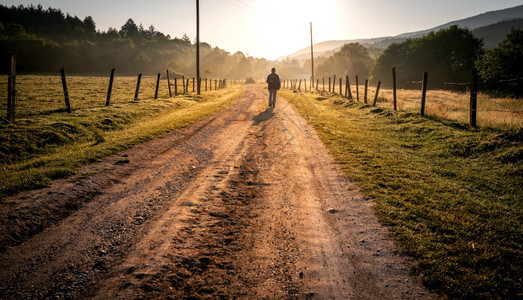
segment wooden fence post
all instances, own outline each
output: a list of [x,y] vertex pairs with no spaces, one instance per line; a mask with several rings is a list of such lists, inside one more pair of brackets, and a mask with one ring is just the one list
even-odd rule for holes
[[477,98],[478,78],[478,74],[476,69],[472,69],[472,82],[470,96],[470,125],[475,128],[477,124],[476,125],[477,107]]
[[138,101],[138,98],[140,86],[142,74],[140,73],[138,76],[136,88],[135,92],[134,101]]
[[192,91],[194,94],[195,90],[195,79],[193,76],[192,81]]
[[342,79],[340,76],[339,81],[339,95],[342,96],[343,96],[342,91]]
[[15,115],[16,93],[16,54],[11,54],[10,59],[10,67],[8,77],[8,92],[7,115],[7,120],[10,124],[15,122]]
[[331,77],[329,77],[329,87],[328,90],[330,94],[331,92]]
[[298,91],[301,91],[301,84],[302,80],[301,79],[299,80]]
[[304,81],[304,90],[307,91],[307,82],[305,78]]
[[348,75],[346,78],[347,83],[346,81],[348,88],[348,99],[353,99],[353,98],[352,92],[350,86],[350,81]]
[[179,94],[177,92],[177,79],[175,76],[174,80],[175,88],[175,95]]
[[189,91],[189,79],[186,79],[186,85],[185,90],[187,94]]
[[169,70],[167,68],[166,73],[167,77],[168,89],[169,93],[169,97],[172,97],[171,85],[170,84]]
[[376,92],[373,104],[373,107],[377,106],[376,105],[377,100],[378,96],[381,83],[381,81],[378,81]]
[[316,91],[319,91],[319,79],[317,79],[316,86]]
[[367,104],[367,97],[368,83],[368,79],[365,79],[365,83],[364,96],[364,103]]
[[61,68],[60,73],[61,71],[61,76],[62,84],[64,92],[65,103],[66,107],[66,111],[71,114],[71,110],[69,98],[67,86],[65,73],[64,68]]
[[359,86],[358,77],[356,74],[355,78],[356,82],[356,92],[357,100],[359,103]]
[[215,80],[215,87],[214,85],[215,90],[217,90],[217,86],[218,82],[216,78]]
[[112,92],[113,83],[114,81],[115,69],[114,67],[111,71],[109,84],[108,89],[106,102],[106,106],[108,106],[110,105],[110,101]]
[[345,98],[348,98],[348,87],[349,89],[348,82],[348,77],[346,74],[345,83],[345,89],[344,94]]
[[205,78],[205,91],[209,90],[208,89],[208,80],[209,79]]
[[156,84],[155,95],[154,99],[157,99],[158,97],[159,84],[160,80],[160,73],[158,73],[157,76],[157,80]]
[[422,90],[421,109],[420,115],[424,117],[425,111],[426,93],[427,89],[427,85],[428,73],[426,72],[424,72],[423,77]]
[[334,75],[333,78],[332,93],[336,94],[335,93],[335,89],[336,79],[336,75]]
[[395,67],[392,68],[393,86],[393,106],[395,112],[397,109],[397,103],[396,86],[396,71]]
[[323,76],[322,81],[322,91],[325,92],[325,79]]

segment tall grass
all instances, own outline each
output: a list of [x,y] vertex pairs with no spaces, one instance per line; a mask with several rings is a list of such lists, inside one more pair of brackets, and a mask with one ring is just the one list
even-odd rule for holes
[[[16,79],[17,98],[16,107],[16,117],[20,118],[63,111],[65,107],[63,90],[60,76],[18,75]],[[68,92],[72,109],[80,109],[100,107],[105,105],[109,81],[109,77],[87,76],[67,76]],[[138,76],[120,76],[116,75],[114,80],[111,98],[111,104],[129,103],[133,101]],[[140,90],[139,99],[150,99],[154,98],[157,76],[142,76]],[[4,109],[7,105],[7,76],[0,76],[0,107],[5,113]],[[169,97],[167,79],[163,75],[160,81],[158,99],[164,99]],[[174,81],[171,78],[172,96],[175,96]],[[182,92],[181,80],[178,80],[178,92]],[[192,81],[190,81],[189,91],[192,92]]]
[[[505,98],[494,98],[482,93],[478,93],[477,122],[477,126],[507,129],[515,129],[523,127],[523,101],[517,99]],[[470,93],[466,92],[459,92],[443,90],[432,90],[428,89],[426,97],[425,115],[446,119],[463,123],[469,122],[470,106]],[[397,109],[401,111],[419,113],[421,106],[421,83],[419,90],[403,89],[397,89]],[[379,93],[377,106],[387,108],[393,108],[393,90],[381,87]],[[376,87],[369,85],[367,99],[368,103],[372,105],[376,91]],[[364,85],[359,84],[359,90],[360,102],[364,102]],[[356,86],[351,84],[351,89],[354,99],[356,99]],[[339,93],[339,87],[337,82],[336,93]],[[321,82],[318,89],[323,90]],[[345,90],[345,85],[343,85],[343,93]],[[328,91],[327,85],[325,90]]]

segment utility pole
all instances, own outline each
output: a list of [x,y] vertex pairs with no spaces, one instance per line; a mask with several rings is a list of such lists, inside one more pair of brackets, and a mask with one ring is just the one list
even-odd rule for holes
[[200,42],[199,35],[199,0],[196,0],[196,51],[196,78],[197,84],[196,82],[197,88],[197,95],[200,95],[201,91],[200,69],[200,51],[199,46]]
[[314,67],[313,50],[313,46],[312,29],[312,22],[310,22],[310,26],[311,44],[311,62],[312,68],[311,66],[312,72],[311,89],[313,88],[314,82]]

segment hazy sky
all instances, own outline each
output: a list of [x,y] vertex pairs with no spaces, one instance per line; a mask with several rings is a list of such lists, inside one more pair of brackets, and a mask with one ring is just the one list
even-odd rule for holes
[[[241,51],[252,56],[273,59],[290,54],[310,44],[309,21],[313,22],[314,42],[387,36],[426,29],[452,21],[468,17],[489,11],[511,7],[523,4],[523,0],[440,0],[434,1],[414,0],[224,0],[200,0],[200,40],[231,52]],[[2,5],[41,4],[44,8],[51,7],[58,8],[82,19],[86,16],[92,16],[99,30],[105,31],[110,27],[119,29],[129,17],[138,24],[142,23],[146,28],[153,24],[157,30],[175,37],[180,37],[185,33],[195,40],[196,0],[64,0],[46,0],[28,1],[0,0]]]

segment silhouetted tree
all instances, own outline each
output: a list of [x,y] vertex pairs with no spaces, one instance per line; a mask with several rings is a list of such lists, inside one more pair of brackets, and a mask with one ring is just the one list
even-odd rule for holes
[[474,61],[482,54],[482,41],[477,38],[467,29],[460,28],[457,26],[451,26],[450,28],[432,32],[423,37],[414,39],[409,39],[401,43],[390,45],[376,61],[372,68],[372,77],[375,81],[381,80],[383,84],[387,85],[391,83],[391,69],[394,65],[397,69],[398,78],[398,83],[414,81],[419,81],[424,71],[429,72],[431,87],[442,87],[449,88],[449,86],[443,86],[443,82],[466,82],[470,81],[470,71],[474,66]]
[[138,36],[139,32],[138,26],[136,24],[133,20],[133,19],[129,18],[126,22],[121,28],[120,32],[119,33],[122,37],[131,38],[135,38]]
[[494,49],[487,50],[482,58],[478,60],[476,64],[480,75],[486,84],[488,89],[493,89],[509,93],[518,99],[522,94],[523,60],[523,30],[513,28],[502,42]]
[[350,75],[357,75],[363,78],[368,77],[370,68],[373,61],[369,54],[368,49],[359,43],[350,43],[342,46],[341,49],[328,58],[319,63],[316,69],[316,73],[318,77],[325,76],[331,76],[335,74],[339,76]]

